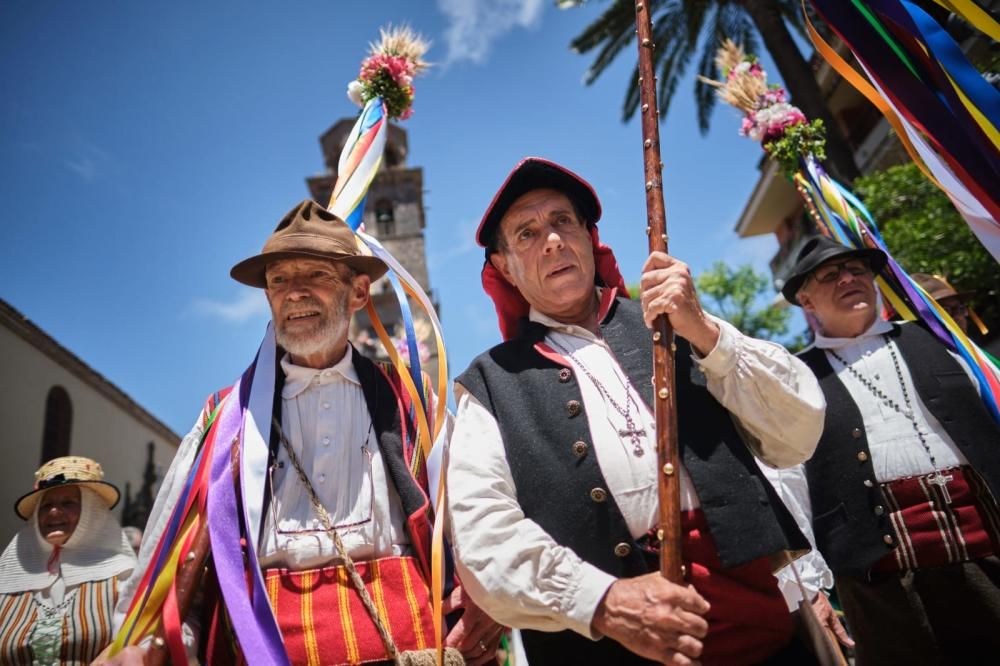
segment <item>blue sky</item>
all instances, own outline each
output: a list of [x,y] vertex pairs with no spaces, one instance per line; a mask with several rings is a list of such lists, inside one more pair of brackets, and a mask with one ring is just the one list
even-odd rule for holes
[[[181,434],[189,428],[206,394],[233,381],[252,358],[268,319],[263,295],[228,278],[231,265],[257,251],[282,214],[309,194],[303,179],[324,169],[317,137],[338,119],[357,114],[344,92],[381,25],[406,22],[435,43],[427,57],[438,65],[418,82],[414,117],[403,125],[409,132],[409,164],[424,168],[430,280],[439,300],[454,376],[477,354],[500,340],[491,304],[478,285],[482,254],[471,238],[483,210],[513,164],[524,155],[540,155],[563,163],[592,181],[603,201],[602,238],[614,247],[627,280],[636,282],[646,251],[639,123],[621,124],[620,109],[634,48],[592,87],[581,83],[592,58],[570,52],[569,41],[607,7],[607,0],[569,11],[558,11],[551,0],[291,1],[281,3],[94,0],[89,2],[13,0],[0,4],[0,296]],[[737,135],[737,111],[719,106],[707,138],[698,133],[689,79],[681,84],[662,132],[666,208],[673,252],[699,272],[718,259],[765,268],[777,245],[772,237],[741,241],[731,230],[758,175],[759,147]]]

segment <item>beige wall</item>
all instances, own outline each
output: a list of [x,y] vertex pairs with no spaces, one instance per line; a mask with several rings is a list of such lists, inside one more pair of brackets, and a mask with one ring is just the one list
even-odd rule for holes
[[70,454],[93,458],[103,466],[106,480],[116,485],[122,493],[122,500],[113,512],[120,521],[126,481],[131,481],[133,496],[141,485],[147,453],[147,442],[155,442],[154,461],[164,472],[175,454],[178,442],[169,440],[159,431],[143,423],[117,403],[40,351],[23,338],[0,325],[0,547],[4,547],[23,523],[12,510],[15,500],[30,489],[40,461],[46,401],[51,386],[60,385],[68,392],[72,406]]

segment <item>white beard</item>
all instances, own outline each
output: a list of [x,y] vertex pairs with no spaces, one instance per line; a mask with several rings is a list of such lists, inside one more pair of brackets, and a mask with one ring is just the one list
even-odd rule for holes
[[294,356],[301,357],[310,356],[325,351],[336,341],[346,336],[350,321],[350,316],[347,306],[348,294],[346,290],[340,302],[335,303],[328,309],[321,312],[320,319],[314,330],[290,333],[285,330],[283,317],[275,326],[275,333],[276,341],[285,351]]

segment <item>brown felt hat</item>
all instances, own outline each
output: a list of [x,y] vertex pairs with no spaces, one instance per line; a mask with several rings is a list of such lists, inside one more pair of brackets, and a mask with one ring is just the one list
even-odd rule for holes
[[951,297],[957,298],[964,302],[975,295],[975,291],[967,291],[959,292],[942,276],[923,273],[913,273],[910,277],[922,287],[933,298],[938,301]]
[[230,274],[235,280],[250,286],[262,288],[266,287],[265,271],[267,264],[283,259],[292,258],[324,259],[343,263],[368,276],[374,281],[383,276],[389,268],[383,261],[369,254],[367,247],[360,246],[354,233],[346,223],[314,201],[304,200],[286,214],[266,242],[260,254],[241,261],[232,268]]
[[89,488],[98,494],[110,510],[119,502],[120,492],[114,485],[103,480],[104,474],[100,464],[91,459],[79,456],[67,456],[52,459],[41,466],[35,473],[35,481],[32,491],[20,497],[15,504],[15,513],[24,520],[29,519],[44,492],[53,488],[66,485],[78,485]]

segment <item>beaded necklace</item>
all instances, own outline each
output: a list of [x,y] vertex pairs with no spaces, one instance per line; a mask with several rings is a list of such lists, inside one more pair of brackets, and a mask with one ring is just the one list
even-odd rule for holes
[[926,453],[935,471],[929,482],[939,486],[947,504],[951,504],[951,498],[947,488],[947,483],[953,480],[953,475],[943,475],[937,468],[936,460],[917,421],[899,363],[895,348],[888,335],[883,334],[882,337],[889,351],[903,395],[905,407],[903,408],[885,394],[877,385],[854,368],[834,350],[828,349],[831,355],[839,361],[847,371],[881,402],[901,415],[909,421]]

